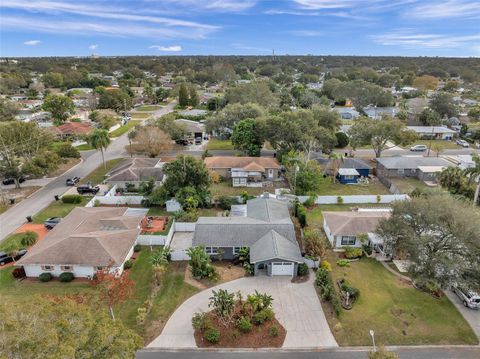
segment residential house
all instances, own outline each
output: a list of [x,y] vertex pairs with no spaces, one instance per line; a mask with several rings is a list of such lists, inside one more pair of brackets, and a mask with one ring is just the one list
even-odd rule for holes
[[368,210],[333,212],[322,212],[324,220],[323,227],[326,235],[333,249],[340,249],[343,247],[354,247],[361,248],[364,243],[358,238],[360,234],[365,234],[370,238],[369,234],[374,233],[380,221],[387,218],[391,215],[391,211],[388,209],[384,209],[380,210]]
[[191,138],[195,140],[195,142],[203,142],[204,138],[206,138],[206,131],[205,126],[204,124],[197,121],[190,120],[184,119],[177,119],[176,118],[175,123],[179,125],[185,129],[187,138]]
[[108,268],[118,274],[122,274],[124,263],[133,255],[133,249],[140,231],[140,226],[146,212],[134,209],[115,207],[77,207],[51,230],[44,239],[40,241],[23,257],[15,265],[24,267],[27,277],[37,277],[43,273],[51,273],[55,278],[65,272],[72,272],[75,277],[90,278],[98,271]]
[[192,242],[193,246],[204,246],[207,253],[213,256],[217,256],[221,248],[223,252],[223,258],[232,260],[242,247],[248,247],[250,251],[250,262],[254,267],[254,275],[264,273],[270,276],[284,275],[293,276],[297,274],[298,264],[303,262],[299,246],[296,240],[295,232],[288,208],[287,203],[272,198],[257,198],[247,201],[246,214],[241,216],[227,217],[200,217],[197,222]]
[[93,130],[91,123],[85,122],[66,122],[61,125],[56,127],[50,127],[48,128],[56,137],[61,138],[76,138],[87,135]]
[[[372,167],[363,160],[358,158],[345,157],[339,163],[339,172],[337,175],[339,182],[344,184],[349,183],[358,183],[358,180],[362,177],[366,177],[370,176],[372,171]],[[333,164],[331,159],[325,158],[318,158],[317,161],[325,170],[325,174],[333,175]]]
[[456,135],[456,131],[452,130],[447,127],[443,126],[407,126],[407,129],[411,130],[415,132],[422,138],[429,138],[446,140],[450,140]]
[[187,110],[179,111],[179,115],[187,117],[202,117],[208,114],[208,111],[199,109],[191,109]]
[[363,110],[368,117],[372,119],[380,119],[384,115],[388,115],[394,118],[398,111],[398,108],[394,107],[384,107],[368,106],[364,108],[363,109]]
[[156,186],[162,183],[165,178],[163,171],[163,162],[158,158],[141,158],[135,157],[133,158],[124,158],[119,164],[106,174],[105,182],[111,185],[117,185],[117,188],[126,188],[127,184],[137,187],[143,182],[146,182],[153,178]]
[[391,157],[386,157],[376,158],[377,166],[376,170],[377,176],[382,177],[394,178],[397,177],[413,177],[423,181],[428,181],[435,182],[438,174],[440,172],[446,168],[453,166],[453,163],[439,157],[407,156],[395,156]]
[[357,119],[360,115],[360,113],[353,108],[351,107],[336,107],[332,110],[336,110],[340,115],[342,119],[349,120],[353,120]]
[[204,161],[205,164],[208,169],[217,173],[222,177],[228,179],[232,179],[232,184],[234,187],[247,186],[261,186],[263,181],[273,181],[279,178],[281,167],[276,158],[270,157],[249,157],[221,156],[217,157],[206,157]]

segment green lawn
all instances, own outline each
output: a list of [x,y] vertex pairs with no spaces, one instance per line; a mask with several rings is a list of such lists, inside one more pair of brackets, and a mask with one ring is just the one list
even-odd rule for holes
[[210,187],[210,190],[213,197],[224,196],[238,196],[245,192],[253,196],[257,196],[265,192],[270,192],[274,194],[275,188],[289,188],[286,184],[282,182],[275,182],[273,187],[233,187],[230,181],[223,181],[216,184],[212,184]]
[[162,108],[164,106],[156,105],[143,105],[145,106],[141,106],[135,109],[138,111],[154,111]]
[[133,112],[135,113],[131,113],[132,120],[133,119],[145,119],[149,117],[151,115],[147,113],[143,113]]
[[388,190],[382,183],[378,182],[374,182],[370,180],[370,183],[365,185],[361,184],[357,184],[353,185],[349,184],[341,184],[337,181],[333,184],[333,177],[329,177],[322,179],[321,189],[316,193],[320,196],[329,195],[365,195],[390,194]]
[[436,145],[440,146],[444,149],[460,149],[461,147],[454,142],[453,141],[443,140],[431,140],[433,141],[425,140],[419,140],[414,143],[410,145],[405,147],[407,149],[415,145],[426,145],[428,148],[430,145],[430,141],[432,144],[431,150],[435,153]]
[[458,344],[477,344],[478,340],[468,324],[447,297],[437,299],[414,288],[409,284],[404,283],[384,268],[381,263],[373,259],[364,258],[357,262],[352,262],[348,268],[341,268],[334,263],[338,257],[335,253],[330,252],[328,260],[332,263],[332,274],[334,281],[341,278],[345,278],[349,284],[360,290],[360,296],[350,311],[343,310],[338,320],[329,308],[326,312],[327,319],[339,345],[344,346],[366,346],[371,345],[371,339],[368,332],[371,329],[375,331],[375,338],[378,345],[435,345]]
[[140,124],[142,122],[139,120],[130,120],[126,125],[122,126],[115,130],[109,133],[109,135],[111,138],[118,137],[129,131],[132,128]]
[[233,145],[230,140],[221,140],[213,138],[211,138],[208,143],[206,149],[209,150],[234,150]]
[[93,150],[94,148],[87,143],[80,145],[76,147],[75,147],[78,151],[82,151]]
[[409,194],[414,190],[417,188],[422,189],[426,189],[431,188],[424,183],[424,182],[419,180],[415,178],[390,178],[390,181],[399,189],[401,193]]
[[106,162],[106,171],[104,168],[103,163],[99,166],[93,171],[88,175],[80,180],[80,184],[84,184],[88,182],[92,182],[92,185],[96,185],[103,182],[104,178],[105,178],[105,174],[115,167],[119,162],[123,160],[123,158],[116,158],[118,159],[113,159]]
[[82,202],[78,204],[68,203],[63,203],[61,200],[52,202],[51,204],[41,211],[36,214],[33,218],[33,223],[40,224],[44,223],[45,220],[51,217],[64,217],[70,213],[75,207],[81,207],[86,205],[90,201],[91,197],[86,196],[82,198]]
[[22,246],[20,242],[24,234],[25,233],[13,233],[7,237],[1,242],[0,243],[0,251],[3,251],[9,248],[21,248]]

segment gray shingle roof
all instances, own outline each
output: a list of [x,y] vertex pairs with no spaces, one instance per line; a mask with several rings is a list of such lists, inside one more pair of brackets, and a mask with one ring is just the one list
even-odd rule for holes
[[454,165],[445,159],[434,157],[412,156],[394,156],[392,157],[385,157],[377,158],[376,161],[383,166],[388,169],[416,169],[420,166],[438,166],[449,167]]
[[250,262],[253,263],[276,259],[282,259],[301,263],[302,259],[297,245],[281,235],[274,230],[271,230],[254,243],[250,248]]
[[159,165],[160,159],[158,158],[127,158],[105,175],[107,176],[106,182],[136,182],[147,181],[151,178],[154,178],[156,182],[161,182],[164,176],[162,166]]

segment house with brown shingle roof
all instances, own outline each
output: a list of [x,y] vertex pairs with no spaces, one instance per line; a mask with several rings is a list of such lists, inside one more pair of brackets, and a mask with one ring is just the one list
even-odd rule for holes
[[84,135],[88,135],[93,129],[91,123],[85,122],[66,122],[60,126],[54,127],[54,126],[47,128],[57,137],[62,138],[75,137],[79,137]]
[[235,187],[247,186],[256,184],[260,184],[264,181],[271,181],[275,180],[279,177],[281,167],[276,158],[270,157],[247,157],[225,156],[219,156],[217,157],[206,157],[204,161],[205,164],[208,169],[217,173],[222,177],[228,179],[232,179],[232,186]]
[[375,232],[380,220],[389,218],[391,214],[391,209],[381,209],[379,210],[368,210],[333,212],[322,212],[324,220],[323,226],[325,233],[333,248],[334,249],[340,249],[343,247],[362,247],[363,244],[358,237],[361,234],[366,234],[370,237]]
[[23,266],[27,277],[37,277],[41,274],[47,272],[56,277],[65,272],[72,272],[75,277],[92,278],[97,271],[109,267],[111,271],[120,274],[123,270],[123,264],[133,255],[133,249],[140,231],[141,220],[145,217],[145,213],[127,208],[111,207],[77,207],[52,229],[44,239],[36,244],[24,257],[15,264]]

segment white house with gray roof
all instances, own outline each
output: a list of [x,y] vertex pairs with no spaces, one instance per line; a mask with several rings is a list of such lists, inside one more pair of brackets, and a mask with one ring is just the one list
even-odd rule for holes
[[250,262],[254,267],[255,276],[263,272],[271,276],[282,275],[296,276],[298,264],[303,262],[299,246],[296,240],[295,232],[288,208],[286,203],[275,199],[267,198],[258,198],[247,201],[246,214],[241,216],[225,217],[200,217],[196,223],[192,246],[204,246],[206,251],[212,256],[216,256],[220,248],[224,251],[223,258],[232,260],[242,247],[250,247]]

